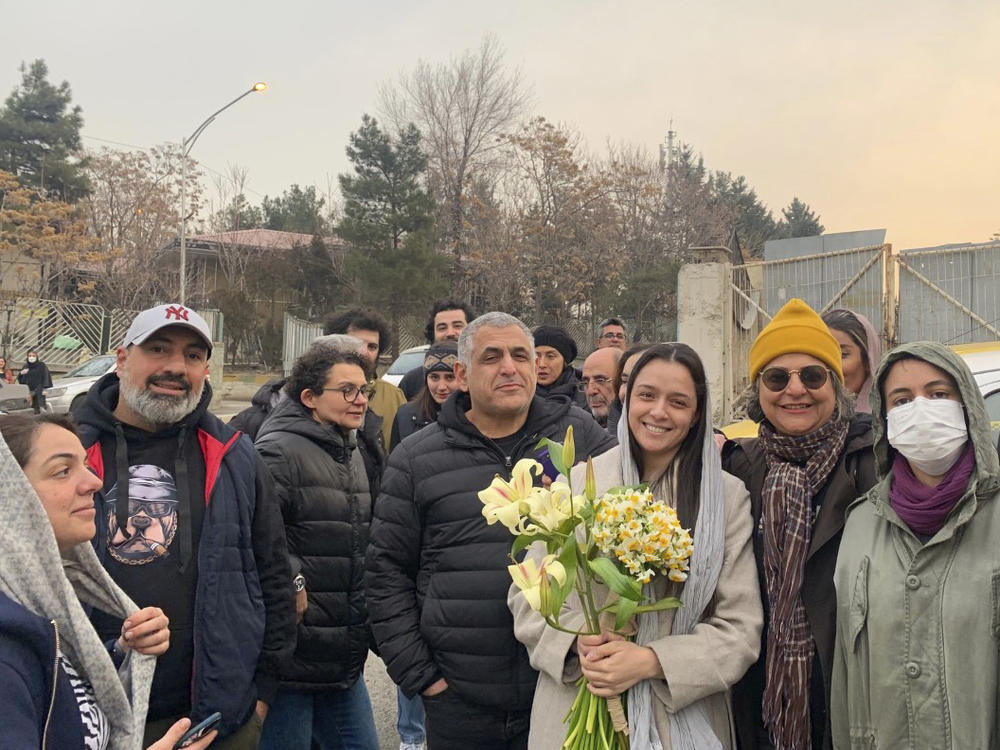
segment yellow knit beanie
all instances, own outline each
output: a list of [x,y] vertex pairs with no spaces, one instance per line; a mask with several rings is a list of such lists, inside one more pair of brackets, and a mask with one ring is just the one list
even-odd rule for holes
[[840,346],[818,314],[801,299],[794,298],[787,302],[755,339],[749,354],[749,373],[752,381],[767,364],[779,356],[790,353],[801,353],[813,356],[827,364],[843,383],[842,358]]

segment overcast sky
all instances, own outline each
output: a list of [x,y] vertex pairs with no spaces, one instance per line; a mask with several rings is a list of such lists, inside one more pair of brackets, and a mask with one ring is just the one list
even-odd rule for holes
[[679,137],[702,153],[708,167],[745,175],[775,215],[796,195],[817,210],[828,232],[885,227],[896,248],[987,239],[1000,228],[1000,3],[928,0],[807,2],[799,1],[605,2],[581,0],[484,2],[443,0],[238,2],[173,0],[169,3],[49,0],[7,8],[0,29],[0,95],[5,96],[20,81],[19,63],[41,57],[49,64],[51,81],[68,80],[85,119],[84,135],[146,147],[187,136],[203,119],[259,79],[271,87],[240,102],[207,129],[192,153],[205,167],[222,173],[232,163],[247,169],[253,203],[294,183],[325,188],[348,165],[343,148],[365,111],[375,113],[376,87],[423,59],[435,62],[478,46],[484,33],[494,32],[535,92],[535,113],[580,129],[591,151],[600,151],[608,139],[645,145],[654,154],[672,119]]

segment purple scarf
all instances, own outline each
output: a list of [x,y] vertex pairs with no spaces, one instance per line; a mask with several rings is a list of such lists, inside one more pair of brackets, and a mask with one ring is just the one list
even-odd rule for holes
[[908,462],[901,454],[897,453],[892,468],[893,480],[890,492],[890,505],[915,534],[931,537],[942,528],[949,514],[967,489],[970,477],[975,467],[974,447],[971,438],[962,453],[940,484],[935,487],[927,487],[915,477]]

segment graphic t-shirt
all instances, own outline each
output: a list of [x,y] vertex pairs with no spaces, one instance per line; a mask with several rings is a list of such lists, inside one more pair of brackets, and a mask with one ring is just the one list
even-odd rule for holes
[[[205,469],[196,434],[189,428],[185,438],[183,454],[179,455],[179,428],[170,428],[154,434],[123,425],[128,451],[129,474],[128,487],[128,520],[122,529],[115,515],[120,490],[113,433],[103,435],[101,444],[104,461],[105,515],[97,521],[106,525],[105,566],[111,576],[140,608],[151,606],[160,607],[170,620],[171,639],[169,651],[158,658],[149,701],[148,720],[154,720],[188,713],[190,708],[193,649],[193,614],[198,575],[197,556],[205,505]],[[103,640],[119,637],[122,620],[95,611],[92,619]],[[180,548],[181,529],[184,522],[191,525],[191,556],[181,571]],[[178,492],[177,473],[182,460],[187,474],[187,492]]]

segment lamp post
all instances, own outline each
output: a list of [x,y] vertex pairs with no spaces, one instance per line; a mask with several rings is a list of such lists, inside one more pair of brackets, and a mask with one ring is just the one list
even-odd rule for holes
[[250,94],[263,91],[267,88],[267,84],[263,82],[257,82],[249,89],[212,114],[196,128],[193,133],[181,142],[182,151],[181,200],[180,250],[179,302],[183,305],[186,301],[186,223],[187,217],[186,194],[187,158],[196,140],[215,119],[218,115]]

